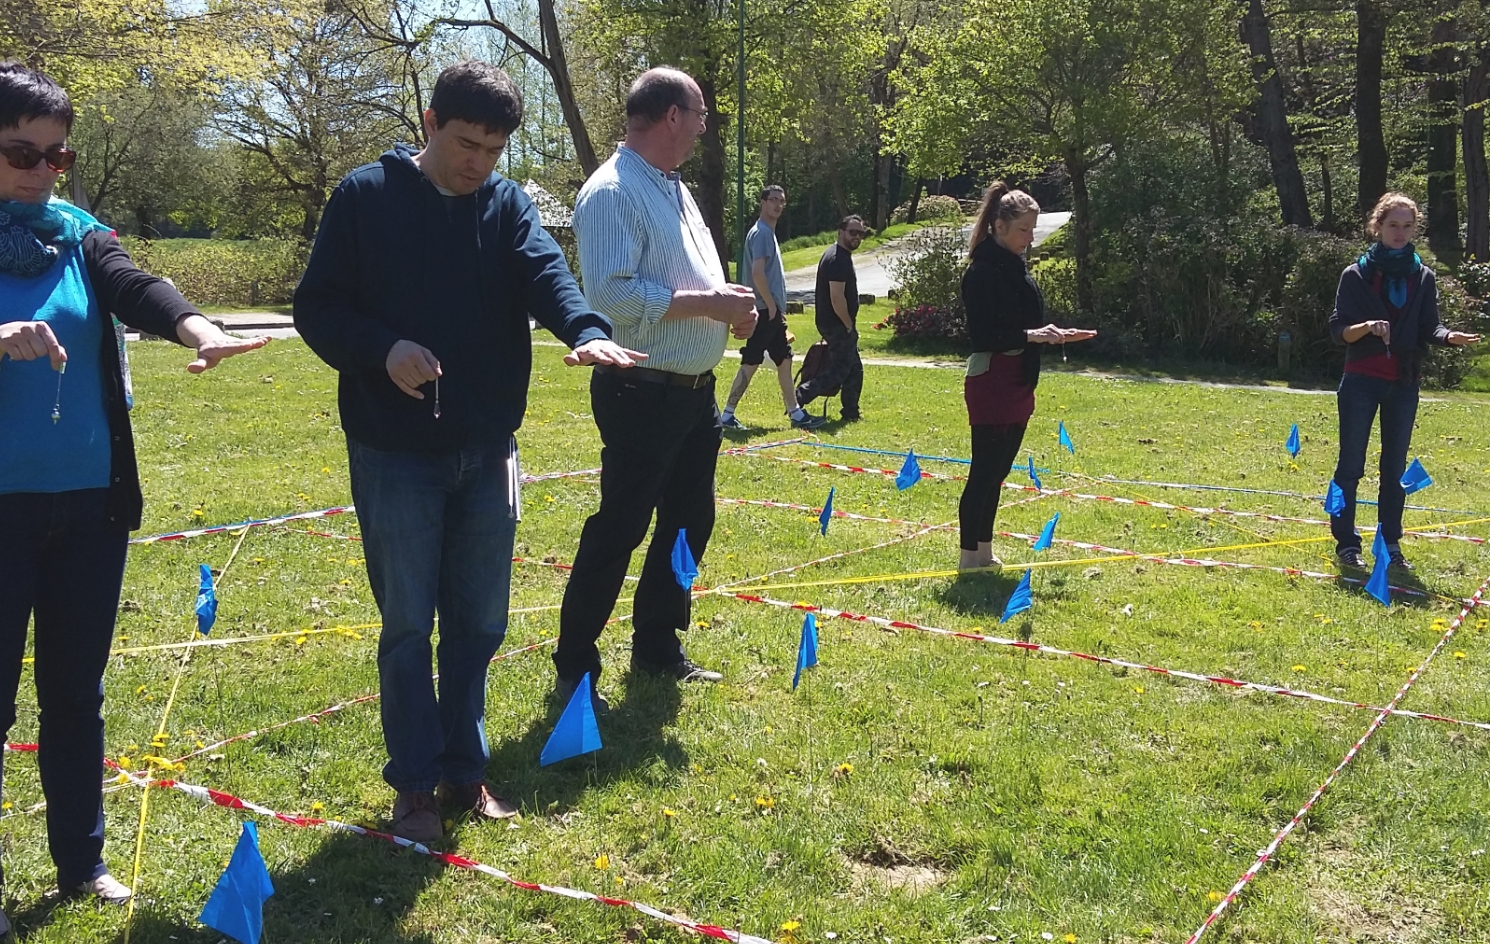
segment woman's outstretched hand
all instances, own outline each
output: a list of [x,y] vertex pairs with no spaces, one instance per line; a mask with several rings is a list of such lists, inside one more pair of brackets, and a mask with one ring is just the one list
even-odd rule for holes
[[196,349],[197,358],[187,365],[187,370],[196,375],[214,367],[224,359],[264,347],[270,341],[270,337],[240,338],[227,334],[203,316],[194,314],[182,318],[177,325],[178,336],[183,344]]
[[1026,329],[1027,340],[1034,343],[1061,344],[1091,339],[1097,335],[1097,331],[1088,329],[1070,328],[1060,328],[1052,323],[1036,329]]
[[1450,331],[1446,339],[1448,344],[1456,346],[1464,346],[1479,343],[1482,339],[1481,335],[1456,331]]

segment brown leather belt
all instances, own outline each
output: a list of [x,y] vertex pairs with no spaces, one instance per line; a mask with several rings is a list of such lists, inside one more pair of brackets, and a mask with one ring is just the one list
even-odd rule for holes
[[637,366],[623,368],[610,365],[597,365],[594,369],[598,372],[619,378],[686,387],[692,389],[697,389],[714,383],[715,376],[712,370],[701,374],[683,374]]

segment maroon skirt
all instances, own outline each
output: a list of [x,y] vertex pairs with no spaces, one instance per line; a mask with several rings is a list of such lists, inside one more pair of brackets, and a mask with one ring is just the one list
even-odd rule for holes
[[970,425],[1003,425],[1027,423],[1035,409],[1035,387],[1024,382],[1022,378],[1022,358],[993,352],[987,369],[980,373],[965,377],[964,394],[969,416]]

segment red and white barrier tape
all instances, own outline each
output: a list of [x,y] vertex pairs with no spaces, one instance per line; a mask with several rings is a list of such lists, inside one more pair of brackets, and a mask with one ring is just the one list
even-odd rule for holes
[[231,524],[142,537],[130,539],[129,544],[137,545],[173,541],[251,528],[275,526],[295,521],[329,517],[345,513],[355,513],[355,506],[348,505],[275,517],[266,519],[254,519]]
[[[829,463],[808,459],[753,452],[740,454],[747,454],[778,461],[798,464],[846,472],[879,475],[893,478],[901,474],[899,470],[889,470]],[[967,477],[941,474],[921,470],[920,478],[925,479],[958,481],[965,481]]]
[[904,629],[1002,646],[1211,684],[1238,690],[1247,690],[1350,708],[1463,726],[1490,732],[1490,723],[1459,720],[1445,716],[1399,710],[1391,706],[1385,708],[1333,698],[1301,690],[1161,667],[1114,658],[1088,654],[1035,643],[969,632],[949,630],[917,624],[912,622],[858,614],[802,602],[791,603],[740,592],[721,592],[719,596],[781,608],[810,612],[823,616],[876,625],[892,629]]
[[[1450,624],[1436,645],[1407,679],[1386,707],[1382,708],[1363,734],[1346,753],[1342,759],[1289,822],[1278,831],[1268,845],[1259,852],[1254,862],[1208,915],[1198,929],[1187,939],[1186,944],[1195,944],[1219,919],[1221,915],[1260,871],[1334,783],[1346,766],[1357,756],[1364,745],[1390,716],[1403,714],[1394,708],[1404,697],[1439,653],[1445,648],[1473,607],[1466,605]],[[1490,583],[1487,577],[1471,598],[1478,604]]]
[[143,786],[177,791],[200,801],[228,809],[244,811],[300,828],[321,828],[387,842],[453,867],[485,874],[518,889],[630,909],[675,927],[711,938],[743,944],[772,944],[769,940],[719,926],[701,923],[683,916],[670,914],[647,904],[567,887],[524,881],[503,870],[463,856],[435,851],[422,844],[379,831],[334,820],[290,815],[221,791],[168,779],[147,780],[131,777],[132,781]]
[[701,597],[710,595],[734,586],[750,584],[773,577],[797,572],[809,567],[907,542],[934,531],[946,529],[948,525],[924,526],[914,533],[899,536],[873,545],[835,553],[799,564],[719,585],[711,589],[695,588],[695,595]]

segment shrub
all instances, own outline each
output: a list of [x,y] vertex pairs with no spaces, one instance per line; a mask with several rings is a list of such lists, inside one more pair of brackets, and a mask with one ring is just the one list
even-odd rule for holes
[[907,252],[889,264],[891,275],[899,286],[897,299],[902,307],[913,309],[924,306],[946,310],[961,309],[961,279],[966,266],[966,244],[958,229],[946,227],[927,227],[907,237]]
[[960,305],[954,308],[920,305],[913,307],[898,306],[883,324],[892,329],[896,341],[926,341],[945,342],[951,346],[960,346],[968,341],[965,315]]
[[[961,220],[963,216],[961,203],[953,196],[929,194],[922,197],[917,208],[917,222],[928,222],[948,220]],[[890,224],[904,223],[908,221],[910,203],[908,201],[891,212]]]
[[171,280],[188,299],[199,305],[247,306],[289,304],[304,268],[306,248],[300,241],[291,239],[225,240],[193,239],[150,240],[138,237],[126,237],[122,240],[141,269]]

